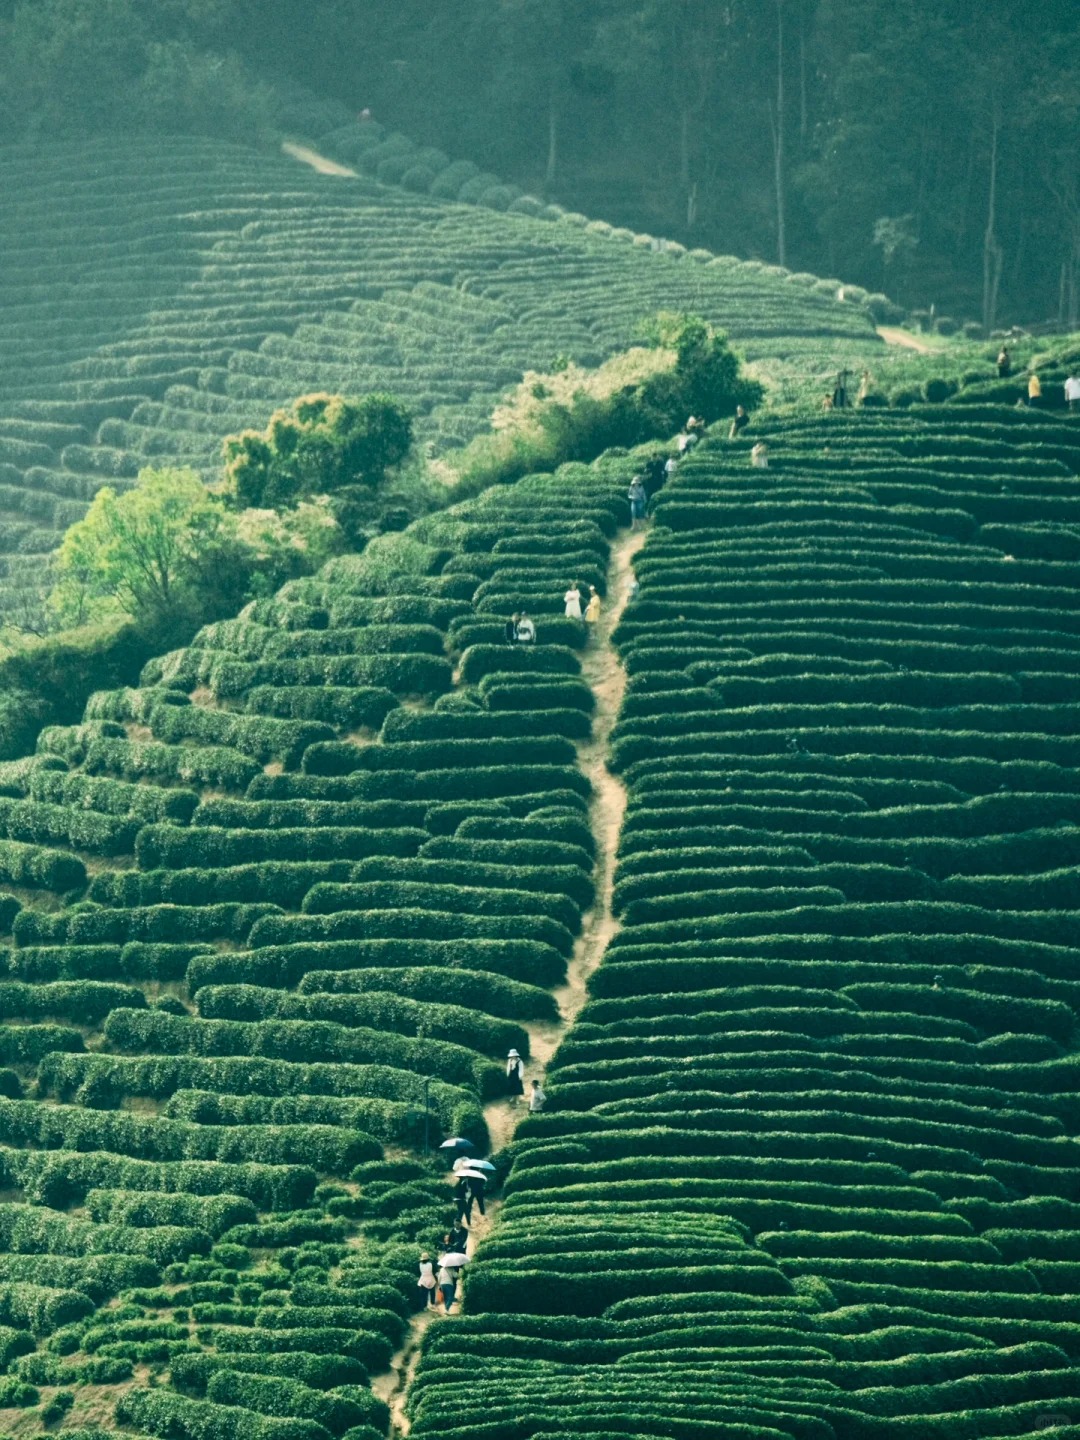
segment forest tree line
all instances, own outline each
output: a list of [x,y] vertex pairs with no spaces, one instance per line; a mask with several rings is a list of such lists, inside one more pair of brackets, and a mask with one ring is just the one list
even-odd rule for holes
[[956,0],[938,7],[879,0],[455,0],[114,0],[0,0],[0,134],[5,139],[128,128],[208,131],[239,139],[268,138],[277,124],[313,130],[334,101],[480,165],[544,197],[614,223],[887,290],[909,309],[929,308],[985,323],[1080,319],[1080,33],[1073,0],[1021,7],[1012,0]]

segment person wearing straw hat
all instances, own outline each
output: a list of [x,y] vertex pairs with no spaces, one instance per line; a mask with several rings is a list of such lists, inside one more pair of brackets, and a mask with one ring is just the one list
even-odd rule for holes
[[524,1067],[522,1059],[517,1049],[511,1048],[507,1055],[506,1072],[507,1088],[513,1105],[517,1098],[524,1095]]
[[464,1175],[460,1175],[453,1189],[455,1208],[455,1224],[459,1226],[464,1222],[467,1226],[471,1221],[471,1214],[474,1197],[470,1189],[468,1178]]

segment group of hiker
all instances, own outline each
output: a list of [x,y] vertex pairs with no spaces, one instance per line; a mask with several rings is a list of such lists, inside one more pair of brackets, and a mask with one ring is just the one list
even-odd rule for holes
[[[565,618],[584,622],[592,630],[600,619],[602,607],[601,598],[595,585],[588,585],[589,595],[583,611],[584,594],[580,582],[574,580],[563,596]],[[530,645],[536,642],[536,625],[526,612],[516,612],[504,623],[504,641],[510,645]]]
[[[515,1105],[519,1097],[525,1097],[524,1080],[524,1063],[518,1051],[513,1048],[508,1053],[506,1064],[506,1074],[507,1088],[511,1104]],[[546,1101],[546,1095],[539,1080],[535,1078],[531,1081],[531,1086],[528,1098],[528,1108],[530,1113],[537,1113],[542,1109]]]
[[[451,1228],[444,1233],[437,1260],[427,1250],[420,1253],[417,1285],[421,1308],[437,1308],[441,1303],[445,1313],[450,1313],[460,1288],[460,1271],[469,1261],[467,1250],[474,1207],[486,1217],[486,1187],[489,1175],[495,1168],[489,1161],[472,1159],[467,1152],[475,1147],[464,1137],[445,1142],[441,1148],[460,1152],[453,1162],[455,1219]],[[524,1061],[517,1048],[511,1048],[507,1054],[505,1071],[507,1096],[512,1107],[526,1095]],[[535,1114],[543,1109],[546,1097],[541,1080],[532,1078],[527,1099],[528,1113]]]
[[[1064,398],[1070,414],[1080,411],[1080,373],[1072,368],[1063,383]],[[1041,406],[1044,400],[1042,382],[1036,370],[1032,368],[1028,375],[1026,401],[1022,395],[1017,403],[1021,407],[1029,406],[1037,408]],[[1006,344],[1002,345],[995,361],[999,379],[1009,379],[1013,373],[1012,358]]]

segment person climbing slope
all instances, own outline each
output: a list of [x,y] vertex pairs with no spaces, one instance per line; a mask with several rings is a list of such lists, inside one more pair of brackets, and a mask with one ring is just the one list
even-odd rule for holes
[[515,1049],[511,1049],[508,1053],[506,1067],[507,1090],[511,1098],[511,1104],[516,1103],[516,1099],[524,1094],[524,1066],[519,1052]]
[[587,624],[591,628],[595,627],[601,617],[601,599],[595,586],[590,586],[590,596],[584,617]]
[[421,1296],[421,1304],[423,1308],[432,1307],[435,1302],[436,1279],[432,1262],[429,1254],[425,1252],[420,1255],[418,1286]]
[[438,1274],[438,1285],[441,1292],[446,1313],[449,1314],[454,1301],[457,1288],[458,1276],[457,1270],[441,1263]]
[[460,1176],[453,1188],[456,1214],[455,1215],[455,1224],[460,1226],[462,1220],[467,1224],[471,1224],[471,1214],[474,1197],[470,1190],[468,1178],[464,1176]]
[[630,507],[630,528],[635,530],[638,520],[644,521],[646,514],[647,503],[648,497],[643,478],[639,473],[632,478],[628,491],[628,499]]

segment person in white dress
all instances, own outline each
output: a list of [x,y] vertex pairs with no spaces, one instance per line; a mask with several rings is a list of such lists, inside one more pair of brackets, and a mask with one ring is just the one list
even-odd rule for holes
[[425,1252],[420,1255],[418,1286],[424,1298],[424,1306],[433,1306],[435,1302],[434,1292],[437,1284],[429,1253]]
[[582,620],[582,597],[578,582],[575,581],[571,587],[564,595],[566,618]]

